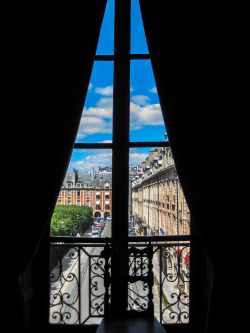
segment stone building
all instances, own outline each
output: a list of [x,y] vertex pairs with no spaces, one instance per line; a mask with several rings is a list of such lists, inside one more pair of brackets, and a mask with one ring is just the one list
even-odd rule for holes
[[75,169],[74,168],[72,172],[68,172],[65,177],[62,187],[57,200],[57,205],[76,205],[81,206],[85,205],[93,208],[93,217],[105,217],[111,216],[112,208],[112,175],[110,167],[100,168],[97,173],[93,168],[92,173],[84,172],[80,172]]
[[179,180],[176,170],[172,154],[171,149],[167,147],[155,148],[148,154],[146,159],[133,172],[131,176],[132,210],[132,218],[144,235],[186,235],[190,234],[190,214]]

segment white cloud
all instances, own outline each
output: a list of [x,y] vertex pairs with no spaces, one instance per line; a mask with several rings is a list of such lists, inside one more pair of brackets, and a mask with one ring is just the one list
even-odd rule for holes
[[113,86],[106,86],[108,87],[96,88],[95,91],[96,93],[106,96],[112,96],[113,94]]
[[94,84],[90,83],[89,82],[88,91],[91,91],[93,87],[93,85]]
[[87,135],[91,135],[99,133],[112,133],[112,125],[111,121],[105,121],[104,119],[96,117],[82,117],[79,128],[77,137],[78,139],[86,137]]
[[152,93],[157,93],[157,88],[156,87],[152,87],[154,88],[148,90]]
[[91,171],[92,167],[97,170],[100,165],[100,167],[111,166],[112,162],[112,152],[109,150],[104,149],[99,152],[96,152],[94,155],[93,152],[89,155],[84,155],[82,159],[78,161],[71,161],[69,166],[70,168],[74,168],[78,170],[83,171],[87,170],[88,172]]
[[112,108],[108,107],[107,108],[103,107],[90,107],[88,108],[84,108],[82,116],[82,120],[89,117],[94,117],[111,119],[112,117]]
[[[112,132],[113,99],[112,95],[113,93],[113,86],[106,86],[108,87],[96,88],[95,92],[103,96],[98,101],[95,106],[84,108],[79,128],[78,133],[77,139],[82,139],[89,135],[100,133],[104,133],[111,134]],[[160,125],[164,125],[160,104],[149,104],[150,98],[145,95],[136,95],[131,97],[130,108],[130,129],[135,131],[141,129],[147,125],[155,126]],[[93,89],[93,85],[90,82],[89,89]],[[157,88],[152,88],[150,91],[155,92]]]
[[130,118],[130,126],[131,130],[138,130],[142,128],[143,126],[148,125],[155,126],[160,125],[164,125],[164,123],[162,113],[160,106],[160,104],[152,104],[144,106],[141,106],[132,102],[130,104],[130,111],[131,109]]
[[113,104],[113,97],[103,97],[105,98],[101,98],[97,103],[96,106],[99,107],[108,108],[112,110]]
[[112,140],[105,140],[100,142],[98,143],[112,143]]
[[129,163],[130,165],[134,165],[135,163],[135,165],[140,164],[145,160],[148,155],[144,153],[130,153],[129,156]]
[[136,104],[138,104],[142,106],[146,105],[150,99],[148,96],[142,95],[134,95],[136,96],[132,96],[131,100]]

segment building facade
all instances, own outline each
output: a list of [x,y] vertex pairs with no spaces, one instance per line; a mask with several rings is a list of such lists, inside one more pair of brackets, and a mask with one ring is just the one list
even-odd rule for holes
[[85,205],[93,208],[93,217],[105,217],[111,216],[112,208],[112,183],[111,185],[112,178],[111,167],[107,167],[103,168],[99,168],[98,173],[92,168],[92,173],[84,172],[80,172],[75,169],[74,168],[72,172],[68,172],[65,177],[62,187],[57,200],[57,205],[76,205],[81,206]]
[[172,154],[171,149],[167,147],[153,149],[142,163],[132,170],[131,174],[132,217],[133,221],[139,226],[144,235],[186,235],[190,234],[190,214],[179,180],[176,170]]

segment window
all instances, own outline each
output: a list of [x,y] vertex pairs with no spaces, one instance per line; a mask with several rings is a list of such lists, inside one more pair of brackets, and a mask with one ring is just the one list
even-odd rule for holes
[[[108,0],[107,8],[102,29],[107,29],[107,14],[114,19],[115,10],[115,20],[114,49],[103,42],[99,43],[76,141],[69,166],[69,173],[74,167],[75,173],[79,172],[84,180],[86,197],[86,206],[92,209],[90,221],[106,219],[106,223],[102,233],[90,234],[86,229],[81,238],[74,240],[74,248],[71,254],[67,243],[67,256],[77,263],[78,258],[98,260],[91,256],[92,248],[87,251],[87,244],[96,244],[95,257],[100,253],[106,239],[115,247],[126,249],[134,244],[139,248],[148,243],[150,236],[154,243],[154,272],[159,291],[155,290],[156,315],[163,324],[188,323],[189,319],[190,228],[185,225],[185,235],[180,229],[180,220],[178,206],[179,194],[176,185],[178,181],[166,133],[143,28],[138,0],[131,0],[131,29],[132,35],[130,41],[130,0],[117,2],[114,10],[115,0]],[[52,300],[50,317],[51,323],[76,324],[99,323],[93,319],[101,316],[103,300],[97,290],[95,302],[100,311],[91,304],[91,293],[81,298],[77,292],[74,280],[68,291],[71,307],[61,297],[56,304],[57,293]],[[120,278],[118,283],[111,284],[111,304],[113,308],[124,310],[129,306],[137,308],[138,299],[127,301],[140,294],[138,285],[128,286],[127,282]],[[111,272],[127,274],[132,265],[127,256],[126,261],[116,257],[117,266],[111,265]],[[101,190],[110,189],[105,194],[105,211],[101,211],[102,205],[95,200],[100,198],[100,192],[95,192]],[[80,305],[82,298],[89,299],[89,304],[84,306]],[[56,289],[55,285],[58,281],[55,277],[52,281],[52,287]],[[58,250],[62,259],[59,246],[56,242],[53,247]],[[66,321],[66,314],[70,307],[71,314]],[[89,313],[81,312],[84,308],[91,309]],[[101,30],[100,39],[107,35]],[[176,294],[174,301],[170,294]],[[75,275],[77,281],[82,277]],[[138,32],[141,39],[138,44]],[[76,214],[73,219],[79,220]],[[79,253],[74,250],[78,247]],[[91,187],[94,191],[87,190]]]

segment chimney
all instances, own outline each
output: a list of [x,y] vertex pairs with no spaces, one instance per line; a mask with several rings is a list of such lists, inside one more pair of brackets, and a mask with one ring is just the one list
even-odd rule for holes
[[73,170],[73,187],[77,186],[76,185],[77,179],[77,171],[74,167]]

